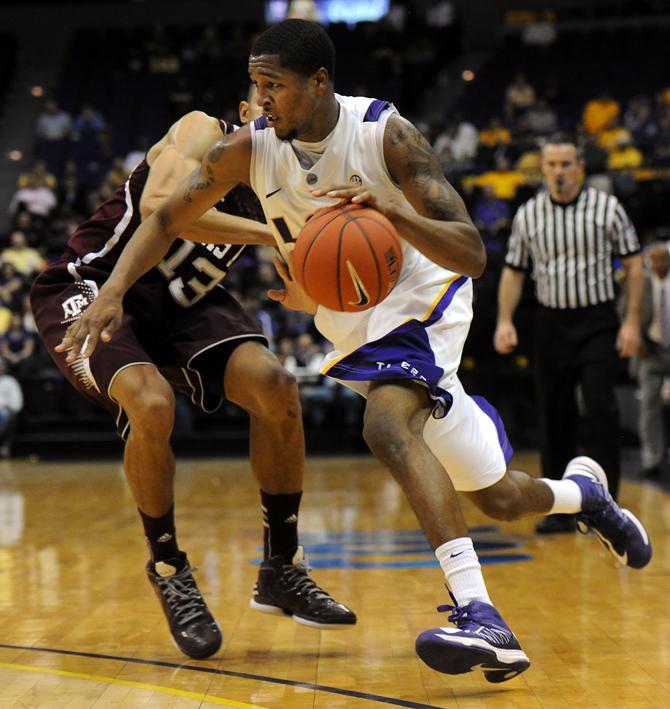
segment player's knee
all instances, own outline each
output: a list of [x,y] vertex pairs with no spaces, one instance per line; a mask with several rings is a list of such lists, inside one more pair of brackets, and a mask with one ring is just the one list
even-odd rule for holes
[[173,391],[167,383],[159,382],[153,382],[141,390],[137,391],[137,395],[125,403],[124,408],[131,424],[132,429],[135,435],[140,435],[143,431],[154,436],[167,435],[171,433],[174,421],[175,399]]
[[372,413],[366,410],[363,429],[363,438],[373,454],[382,462],[393,468],[394,463],[402,462],[409,453],[411,432],[408,427],[403,425],[389,412],[376,412]]
[[267,359],[256,371],[253,376],[248,378],[242,386],[238,387],[235,402],[250,413],[260,418],[269,417],[277,419],[288,413],[298,414],[300,408],[298,386],[295,376],[282,367],[278,361]]

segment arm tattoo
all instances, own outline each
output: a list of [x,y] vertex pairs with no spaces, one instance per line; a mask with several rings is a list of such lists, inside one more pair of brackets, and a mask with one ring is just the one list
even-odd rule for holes
[[193,190],[204,190],[210,187],[214,181],[214,174],[212,165],[218,162],[225,148],[223,141],[219,141],[209,151],[206,157],[207,161],[205,168],[206,176],[203,176],[203,171],[202,167],[195,170],[192,174],[189,180],[186,193],[183,199],[189,203],[193,201],[192,194]]
[[429,218],[445,221],[470,221],[465,211],[460,198],[446,180],[431,146],[422,134],[409,122],[396,119],[390,127],[389,139],[394,151],[405,166],[410,180],[420,191],[422,205]]
[[192,194],[193,190],[204,190],[210,187],[214,180],[213,171],[210,165],[206,166],[207,177],[203,178],[201,168],[196,169],[192,174],[189,180],[186,193],[183,199],[189,203],[193,201]]

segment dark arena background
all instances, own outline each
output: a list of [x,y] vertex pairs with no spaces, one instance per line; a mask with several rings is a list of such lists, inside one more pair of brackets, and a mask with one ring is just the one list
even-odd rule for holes
[[[634,225],[649,275],[649,247],[670,244],[670,3],[662,0],[368,0],[122,1],[110,2],[0,2],[0,607],[0,707],[262,707],[287,709],[384,706],[463,708],[670,707],[670,615],[667,598],[670,569],[670,473],[666,439],[670,414],[670,349],[656,377],[654,418],[663,435],[661,459],[652,465],[641,456],[644,386],[640,368],[645,352],[618,361],[619,428],[610,435],[621,447],[621,503],[644,521],[654,546],[654,560],[640,572],[615,563],[593,535],[535,533],[536,520],[494,521],[464,498],[463,509],[493,598],[532,661],[529,671],[505,684],[490,684],[477,672],[453,676],[429,670],[414,653],[414,639],[424,629],[449,623],[434,607],[449,601],[435,556],[397,482],[369,452],[362,435],[365,400],[319,373],[329,347],[307,314],[284,309],[266,293],[281,286],[270,247],[248,247],[222,283],[257,321],[281,364],[298,379],[308,453],[299,533],[317,582],[358,613],[358,625],[340,633],[316,630],[249,609],[249,598],[263,555],[260,500],[249,462],[249,416],[231,402],[207,415],[178,393],[172,442],[176,457],[175,509],[180,541],[189,551],[201,589],[224,634],[223,648],[209,660],[190,660],[172,645],[162,612],[143,576],[147,556],[140,522],[123,471],[124,446],[108,413],[82,397],[55,366],[37,331],[28,296],[34,277],[60,257],[75,229],[120,186],[172,123],[194,109],[233,123],[249,90],[248,57],[253,40],[268,26],[289,17],[316,19],[324,26],[337,48],[336,93],[390,100],[430,141],[445,176],[462,197],[486,247],[487,269],[474,283],[474,316],[458,374],[467,392],[485,397],[498,409],[515,452],[512,467],[540,476],[540,428],[533,373],[536,300],[532,278],[526,278],[515,320],[520,343],[513,353],[501,355],[494,348],[499,284],[516,209],[543,189],[542,146],[557,131],[575,136],[581,149],[584,183],[616,197]],[[625,312],[625,269],[619,257],[613,263],[618,311]],[[584,394],[577,388],[575,416],[584,416]],[[589,438],[588,425],[577,425],[580,446]]]

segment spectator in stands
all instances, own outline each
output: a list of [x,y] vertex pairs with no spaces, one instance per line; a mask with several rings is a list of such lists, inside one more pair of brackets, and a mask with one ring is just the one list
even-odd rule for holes
[[510,132],[502,123],[499,117],[495,116],[491,118],[487,127],[479,132],[479,145],[487,148],[494,149],[501,145],[508,145],[511,141],[511,136]]
[[81,214],[86,213],[86,190],[79,176],[79,169],[76,161],[69,159],[64,163],[62,176],[60,180],[57,192],[57,201],[60,206],[67,205],[74,211]]
[[35,335],[25,330],[23,323],[23,317],[21,313],[14,313],[11,318],[9,328],[0,337],[0,356],[4,358],[9,368],[10,372],[20,380],[24,379],[30,375],[34,367],[31,359],[35,349]]
[[292,372],[295,376],[300,385],[300,397],[305,417],[313,426],[322,426],[326,421],[328,408],[334,400],[334,382],[327,383],[325,378],[320,373],[324,357],[324,353],[315,342],[313,336],[309,333],[303,333],[297,337],[294,352],[296,366]]
[[46,220],[56,205],[56,197],[52,189],[48,187],[42,178],[32,173],[28,178],[26,186],[18,189],[11,198],[9,205],[9,213],[14,217],[19,210],[25,210],[33,217],[39,218],[41,220]]
[[[16,270],[13,264],[9,262],[2,262],[0,265],[0,303],[6,308],[14,312],[20,312],[23,300],[23,295],[26,290],[26,279],[21,276]],[[2,330],[6,330],[5,326]]]
[[642,476],[649,478],[658,478],[661,474],[661,468],[666,456],[666,441],[662,392],[664,379],[670,376],[670,255],[667,242],[655,242],[645,249],[646,272],[645,277],[645,288],[641,311],[641,342],[636,361],[637,376],[640,389],[640,404],[639,433],[641,449]]
[[48,168],[44,160],[36,160],[32,168],[27,172],[21,173],[18,179],[17,184],[18,188],[23,188],[28,186],[31,177],[35,176],[43,180],[47,187],[55,191],[57,187],[57,179],[53,174],[49,172]]
[[631,140],[632,136],[630,132],[620,124],[618,118],[614,118],[609,127],[601,131],[597,136],[597,144],[609,153],[616,148],[620,141],[623,139]]
[[29,278],[41,271],[44,267],[46,262],[38,250],[28,246],[25,234],[17,230],[10,235],[10,246],[0,252],[0,263],[7,262],[11,264],[19,274]]
[[[41,243],[41,222],[39,225],[27,211],[21,211],[14,217],[14,229],[23,232],[27,239],[29,246],[38,247]],[[3,239],[2,247],[9,245],[9,238],[10,234],[6,234],[6,238]]]
[[38,139],[46,141],[64,141],[69,138],[72,127],[72,120],[69,113],[60,109],[56,101],[52,100],[48,100],[45,105],[45,111],[38,118],[36,128],[36,135]]
[[17,417],[23,407],[23,395],[21,387],[16,378],[7,372],[7,366],[4,360],[0,356],[0,457],[5,458],[10,456],[16,425]]
[[126,169],[124,158],[118,156],[113,159],[111,168],[105,177],[105,181],[110,188],[114,189],[124,182],[125,182],[129,175],[128,171]]
[[612,123],[620,114],[620,106],[618,102],[613,99],[607,89],[603,89],[598,97],[589,101],[585,107],[583,115],[583,126],[587,133],[595,135],[608,128]]
[[96,139],[100,132],[105,128],[106,124],[105,120],[102,114],[88,103],[82,106],[81,112],[76,118],[72,127],[72,136],[74,140]]
[[473,212],[473,221],[480,231],[495,236],[500,230],[509,226],[510,222],[510,208],[508,202],[495,196],[492,185],[485,185],[482,190],[480,198],[476,202]]
[[542,98],[524,114],[521,120],[522,125],[534,136],[547,135],[555,132],[558,128],[558,118],[556,113],[548,104],[546,100]]
[[670,138],[659,138],[657,142],[655,143],[653,152],[650,160],[650,164],[655,167],[670,167]]
[[535,91],[532,85],[528,83],[524,74],[518,73],[515,77],[514,81],[508,86],[505,92],[505,114],[509,120],[513,121],[521,114],[525,112],[535,104],[536,98]]
[[445,147],[449,148],[450,154],[453,160],[459,163],[473,161],[477,154],[478,138],[478,132],[475,126],[463,118],[461,114],[456,114],[446,129],[439,134],[434,143],[434,149],[438,155]]
[[496,169],[491,171],[486,172],[476,177],[467,179],[467,181],[476,186],[483,188],[490,186],[495,197],[504,200],[513,200],[516,196],[518,188],[525,183],[525,176],[517,170],[512,170],[508,159],[504,157],[498,157],[496,160]]
[[22,306],[21,310],[23,319],[23,327],[28,333],[37,334],[37,328],[30,301],[30,296],[27,290],[22,297]]
[[67,150],[72,123],[70,114],[60,109],[54,100],[48,100],[45,105],[45,110],[38,118],[36,128],[37,143],[36,147],[38,155],[45,161],[50,171],[56,175],[60,173],[61,166]]
[[607,166],[610,171],[629,170],[635,169],[641,166],[643,162],[643,155],[633,144],[630,136],[621,135],[618,140],[615,148],[610,152],[608,157]]
[[524,176],[526,185],[537,186],[542,182],[541,159],[541,151],[537,148],[531,148],[520,155],[515,165],[516,171],[520,172]]
[[650,150],[652,146],[659,129],[658,121],[652,110],[652,103],[648,96],[644,95],[640,95],[630,100],[623,118],[623,124],[626,129],[630,131],[636,144],[644,151]]

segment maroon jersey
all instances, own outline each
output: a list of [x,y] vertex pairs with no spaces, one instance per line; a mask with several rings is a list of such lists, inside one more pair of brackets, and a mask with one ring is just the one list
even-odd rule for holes
[[[71,237],[63,258],[69,261],[68,270],[77,272],[81,266],[89,266],[99,271],[111,273],[123,249],[141,222],[140,201],[150,170],[148,163],[144,159],[133,171],[125,183],[119,186],[110,198],[103,203],[90,218],[80,225]],[[177,238],[163,260],[139,280],[144,283],[165,283],[175,303],[187,308],[199,301],[209,292],[220,285],[230,268],[243,252],[245,246],[203,244]],[[260,203],[251,189],[245,185],[239,185],[215,206],[218,211],[265,222]],[[221,131],[225,135],[238,128],[220,119]]]

